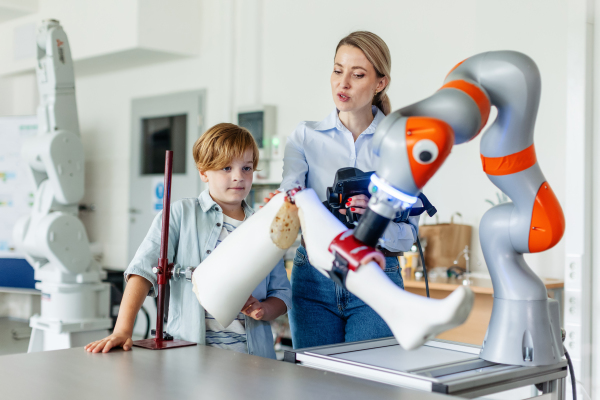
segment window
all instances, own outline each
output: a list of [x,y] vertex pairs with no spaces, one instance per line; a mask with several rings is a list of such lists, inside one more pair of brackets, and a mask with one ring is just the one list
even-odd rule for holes
[[165,156],[166,150],[173,150],[173,173],[186,174],[186,152],[187,126],[187,115],[183,115],[149,118],[142,118],[142,175],[155,174],[164,174]]

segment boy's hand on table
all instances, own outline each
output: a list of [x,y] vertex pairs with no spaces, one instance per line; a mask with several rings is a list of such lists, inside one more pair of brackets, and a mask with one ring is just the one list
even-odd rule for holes
[[126,351],[131,350],[132,346],[132,339],[131,335],[115,331],[109,336],[105,338],[91,343],[85,346],[84,349],[89,352],[96,353],[102,352],[105,353],[116,347],[122,347]]
[[[280,193],[282,193],[278,190],[277,190],[273,193],[269,193],[269,195],[263,199],[265,204],[269,202],[273,197]],[[264,206],[260,206],[261,209]]]
[[362,195],[358,195],[350,197],[345,205],[346,208],[340,208],[339,210],[340,214],[345,215],[347,208],[351,208],[351,211],[356,214],[364,214],[368,205],[369,199],[366,195],[360,194]]

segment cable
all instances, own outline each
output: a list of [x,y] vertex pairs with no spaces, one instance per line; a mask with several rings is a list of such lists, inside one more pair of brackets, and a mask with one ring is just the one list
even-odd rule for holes
[[568,365],[570,372],[571,377],[571,381],[573,396],[573,400],[577,400],[576,380],[574,372],[574,368],[569,354],[565,347],[563,345],[564,352],[567,359]]
[[426,290],[426,294],[428,298],[430,297],[427,272],[423,252],[420,241],[418,235],[417,236],[417,244],[419,251],[422,264],[423,268],[423,273],[425,281]]

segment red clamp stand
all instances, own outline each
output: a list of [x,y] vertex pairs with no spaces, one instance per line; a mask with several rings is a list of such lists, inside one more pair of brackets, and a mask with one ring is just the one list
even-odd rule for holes
[[133,346],[154,350],[183,347],[197,345],[196,343],[175,339],[163,330],[165,297],[167,288],[168,280],[172,278],[173,264],[168,263],[168,240],[169,228],[172,167],[173,151],[166,151],[163,205],[161,241],[160,256],[156,270],[158,289],[157,314],[157,318],[155,334],[155,338],[134,341]]

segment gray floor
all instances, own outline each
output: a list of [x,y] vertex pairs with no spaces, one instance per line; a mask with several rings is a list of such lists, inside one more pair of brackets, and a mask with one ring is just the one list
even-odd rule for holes
[[29,342],[29,338],[31,330],[29,327],[28,321],[23,321],[11,319],[7,317],[0,317],[0,356],[27,352]]

